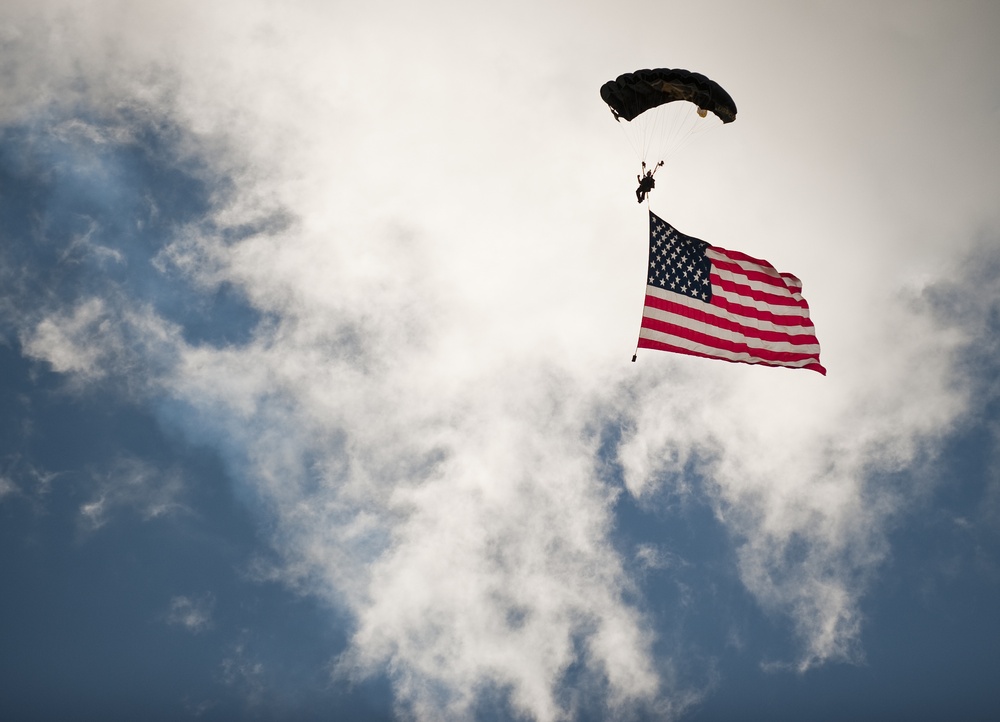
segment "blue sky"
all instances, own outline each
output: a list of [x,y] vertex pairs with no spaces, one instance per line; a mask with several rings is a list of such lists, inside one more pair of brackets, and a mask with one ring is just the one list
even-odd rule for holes
[[[1000,705],[994,682],[1000,659],[1000,476],[998,470],[1000,278],[998,12],[993,3],[707,3],[699,5],[479,4],[184,3],[48,2],[8,2],[0,13],[0,644],[0,717],[18,719],[702,720],[989,719]],[[736,122],[680,145],[659,173],[650,208],[689,234],[766,259],[803,279],[829,376],[642,352],[631,364],[642,301],[647,216],[633,196],[638,159],[598,96],[600,84],[622,72],[660,66],[698,69],[725,85],[741,110]],[[644,26],[700,29],[635,43],[637,17]]]

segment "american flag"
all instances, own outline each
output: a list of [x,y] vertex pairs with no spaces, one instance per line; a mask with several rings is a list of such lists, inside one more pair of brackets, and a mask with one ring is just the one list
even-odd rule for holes
[[820,348],[805,299],[801,295],[801,282],[794,275],[777,272],[769,263],[738,252],[723,249],[682,234],[650,211],[650,241],[648,278],[638,346],[736,362],[811,369],[825,375],[827,370],[819,363]]

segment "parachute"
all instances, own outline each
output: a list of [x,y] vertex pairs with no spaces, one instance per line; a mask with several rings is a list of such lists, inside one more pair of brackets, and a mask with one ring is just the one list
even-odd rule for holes
[[737,110],[733,99],[720,85],[701,74],[681,69],[647,69],[621,75],[615,80],[606,82],[600,89],[601,96],[611,109],[617,119],[631,121],[646,111],[664,104],[677,101],[687,101],[695,104],[702,112],[702,117],[709,111],[715,114],[724,123],[732,122],[735,118]]
[[[628,124],[626,135],[645,166],[645,161],[654,154],[660,160],[669,155],[692,135],[735,120],[737,109],[732,97],[717,83],[701,74],[681,69],[660,68],[637,70],[607,82],[600,88],[600,94],[618,121],[625,120]],[[714,119],[707,119],[708,113],[713,113]]]

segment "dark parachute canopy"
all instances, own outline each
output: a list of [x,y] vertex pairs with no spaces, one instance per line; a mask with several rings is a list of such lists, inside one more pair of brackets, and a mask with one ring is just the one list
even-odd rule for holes
[[600,88],[601,97],[611,108],[616,118],[630,121],[648,110],[664,104],[676,101],[688,101],[698,106],[701,115],[703,110],[712,112],[724,123],[732,122],[735,118],[737,111],[733,98],[719,85],[702,74],[681,69],[645,69],[621,75],[613,81],[609,81]]

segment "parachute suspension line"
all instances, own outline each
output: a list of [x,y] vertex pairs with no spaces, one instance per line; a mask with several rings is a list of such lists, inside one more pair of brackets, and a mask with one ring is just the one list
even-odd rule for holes
[[697,106],[686,104],[676,104],[663,110],[664,115],[668,116],[666,121],[667,127],[661,146],[663,159],[669,158],[678,152],[696,138],[722,125],[721,121],[715,116],[707,117],[701,115]]
[[[630,122],[636,130],[636,136],[639,144],[638,155],[641,162],[645,165],[652,140],[651,125],[655,127],[655,117],[651,123],[650,116],[639,115]],[[637,90],[634,86],[631,90],[633,106],[640,107],[641,103],[641,99]]]
[[629,121],[624,121],[620,126],[621,132],[635,155],[642,158],[643,154],[641,146],[641,139],[637,139],[631,129],[625,126]]

